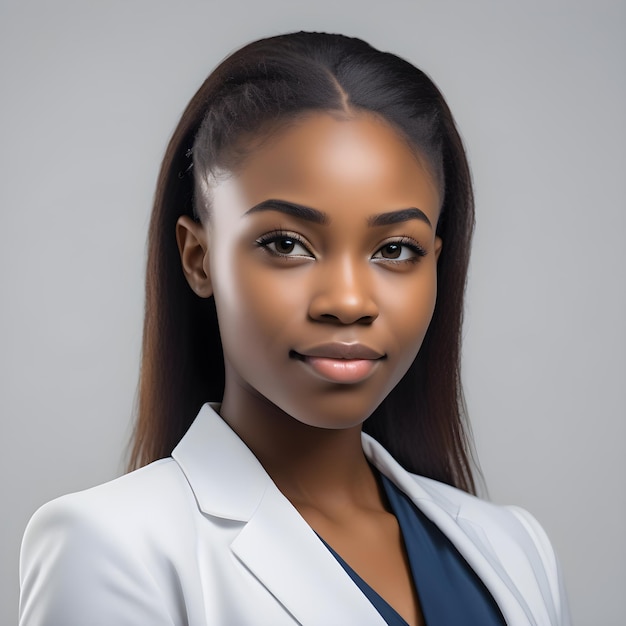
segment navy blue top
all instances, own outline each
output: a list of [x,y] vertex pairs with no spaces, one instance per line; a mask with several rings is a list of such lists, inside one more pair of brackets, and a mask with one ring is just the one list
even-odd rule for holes
[[[407,553],[414,582],[425,621],[428,626],[506,626],[506,622],[493,598],[482,582],[446,536],[423,514],[399,488],[383,475],[378,473],[392,510],[398,521]],[[324,542],[343,568],[375,607],[389,626],[407,626],[406,621],[343,560],[330,546]]]

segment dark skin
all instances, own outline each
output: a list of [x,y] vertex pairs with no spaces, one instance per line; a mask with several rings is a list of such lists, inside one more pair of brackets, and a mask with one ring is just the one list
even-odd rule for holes
[[258,458],[275,483],[313,529],[411,625],[424,623],[399,528],[360,445],[362,424],[402,377],[416,356],[433,313],[436,295],[436,264],[442,241],[434,234],[440,207],[438,187],[426,164],[396,131],[372,114],[360,113],[340,118],[317,112],[290,126],[254,150],[237,170],[210,182],[211,212],[200,224],[184,216],[178,220],[177,235],[183,269],[190,285],[200,297],[215,297],[225,357],[225,391],[220,414]]

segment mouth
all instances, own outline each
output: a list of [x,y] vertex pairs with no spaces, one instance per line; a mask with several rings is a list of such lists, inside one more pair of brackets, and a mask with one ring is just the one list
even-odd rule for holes
[[354,343],[341,343],[337,342],[312,346],[300,351],[290,350],[290,357],[301,362],[318,377],[329,382],[341,384],[352,384],[364,381],[374,372],[380,362],[385,359],[386,355],[362,344]]

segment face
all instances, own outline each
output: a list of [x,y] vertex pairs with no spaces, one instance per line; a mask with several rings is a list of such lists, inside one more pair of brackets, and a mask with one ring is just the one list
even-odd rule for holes
[[394,129],[371,114],[340,120],[328,114],[314,114],[285,129],[248,156],[236,172],[224,177],[212,189],[211,216],[196,235],[201,245],[183,264],[191,286],[202,295],[214,294],[225,358],[226,384],[224,403],[230,398],[245,396],[262,411],[272,406],[304,424],[326,428],[348,428],[362,423],[401,379],[416,356],[432,316],[436,297],[436,265],[441,242],[434,232],[441,204],[437,186],[427,168]]

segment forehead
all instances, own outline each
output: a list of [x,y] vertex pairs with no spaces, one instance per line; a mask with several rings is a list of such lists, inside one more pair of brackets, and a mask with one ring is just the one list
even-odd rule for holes
[[[214,188],[214,200],[219,201],[219,188],[236,186],[239,197],[249,206],[270,198],[288,198],[324,210],[348,210],[356,205],[369,207],[375,212],[409,206],[417,206],[427,213],[433,224],[437,221],[440,201],[437,185],[425,161],[394,128],[373,114],[361,113],[352,117],[338,117],[325,113],[315,113],[285,127],[251,150],[234,174]],[[219,211],[218,201],[213,209]]]

